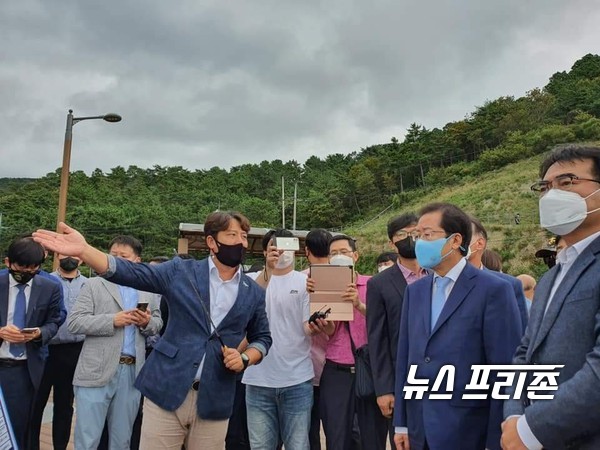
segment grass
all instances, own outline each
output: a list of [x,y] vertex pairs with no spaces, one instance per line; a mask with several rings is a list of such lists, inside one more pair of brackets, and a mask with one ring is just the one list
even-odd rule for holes
[[[391,210],[377,219],[363,226],[357,225],[344,231],[356,237],[363,260],[361,266],[365,273],[373,272],[375,265],[375,259],[380,252],[390,250],[386,230],[386,224],[391,217],[408,212],[416,212],[425,205],[432,202],[446,202],[455,204],[468,213],[477,217],[485,226],[489,236],[488,247],[499,252],[503,261],[503,271],[515,275],[526,272],[538,277],[544,271],[546,266],[533,254],[545,245],[549,234],[539,227],[538,199],[528,188],[538,177],[538,171],[542,156],[538,155],[507,166],[501,169],[464,180],[458,184],[413,191],[404,195],[400,207]],[[519,213],[521,223],[515,224],[515,217]]]

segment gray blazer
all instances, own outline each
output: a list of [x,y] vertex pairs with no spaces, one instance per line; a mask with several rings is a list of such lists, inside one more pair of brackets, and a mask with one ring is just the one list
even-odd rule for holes
[[518,400],[505,401],[504,412],[505,416],[524,414],[533,433],[546,449],[600,449],[600,238],[597,238],[579,255],[556,291],[553,299],[545,313],[547,303],[555,279],[558,273],[558,267],[553,268],[543,276],[536,288],[528,327],[514,358],[515,364],[565,364],[558,379],[559,387],[552,400],[537,401],[528,406]]
[[[97,277],[89,280],[81,290],[71,312],[68,317],[68,330],[74,334],[84,334],[85,338],[73,380],[73,386],[97,387],[106,385],[116,372],[119,362],[124,336],[124,327],[114,327],[113,320],[116,313],[124,310],[121,296],[119,290],[119,286],[104,279]],[[137,332],[135,337],[136,357],[136,377],[145,361],[145,337],[158,333],[162,327],[162,321],[159,308],[160,296],[146,292],[139,291],[139,302],[147,301],[152,314],[151,320],[146,328]]]

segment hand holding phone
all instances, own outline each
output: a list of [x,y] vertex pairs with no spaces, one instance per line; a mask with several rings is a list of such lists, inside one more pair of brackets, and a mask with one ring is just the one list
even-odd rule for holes
[[33,334],[37,332],[38,330],[37,326],[32,328],[24,328],[19,331],[24,334]]
[[138,309],[141,311],[145,312],[147,310],[149,303],[147,302],[139,302],[136,307]]
[[20,330],[22,335],[23,335],[24,342],[28,342],[39,337],[41,334],[40,329],[36,327],[32,327],[30,328],[24,328]]

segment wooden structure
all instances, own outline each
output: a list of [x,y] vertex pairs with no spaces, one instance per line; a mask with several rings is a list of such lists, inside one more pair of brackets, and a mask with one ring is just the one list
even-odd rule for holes
[[[204,225],[200,224],[180,223],[178,234],[178,253],[186,253],[197,252],[206,255],[210,252],[206,244],[204,232]],[[248,246],[246,253],[248,256],[263,257],[262,242],[264,235],[271,229],[267,228],[262,228],[252,227],[248,233]],[[291,231],[294,236],[299,238],[300,245],[300,249],[297,253],[298,256],[304,256],[305,238],[309,231],[299,230]]]

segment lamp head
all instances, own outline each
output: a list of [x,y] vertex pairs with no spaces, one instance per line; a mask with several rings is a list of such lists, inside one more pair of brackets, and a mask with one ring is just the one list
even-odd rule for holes
[[119,122],[123,119],[122,118],[120,115],[113,113],[109,113],[107,114],[106,114],[102,117],[105,121],[114,123],[115,122]]

